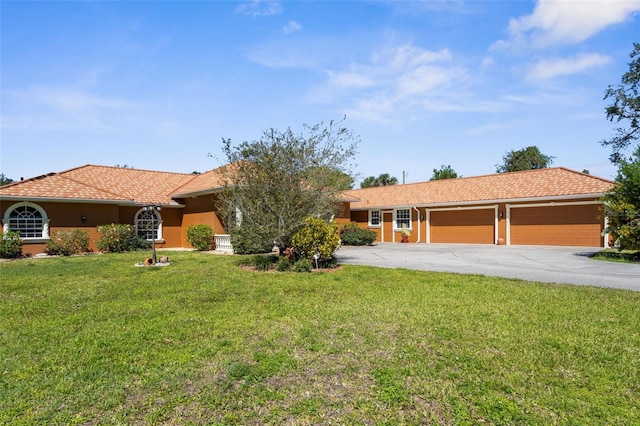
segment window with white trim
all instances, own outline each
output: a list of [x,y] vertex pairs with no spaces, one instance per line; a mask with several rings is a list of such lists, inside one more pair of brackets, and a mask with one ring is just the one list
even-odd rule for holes
[[395,212],[395,229],[401,229],[403,224],[408,228],[411,229],[411,209],[397,209]]
[[369,221],[368,225],[372,227],[379,227],[381,223],[381,217],[380,210],[369,210]]
[[163,239],[162,234],[162,219],[158,210],[145,208],[139,210],[135,217],[135,223],[137,235],[142,238],[148,241],[156,240],[157,241]]
[[21,239],[26,241],[40,239],[49,239],[49,229],[48,225],[49,221],[45,211],[39,206],[33,203],[25,202],[21,202],[13,205],[5,211],[3,223],[3,232],[18,232]]

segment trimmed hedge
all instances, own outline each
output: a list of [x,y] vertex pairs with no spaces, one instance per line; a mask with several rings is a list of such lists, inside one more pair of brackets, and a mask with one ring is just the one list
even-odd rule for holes
[[624,251],[612,250],[604,250],[595,254],[594,256],[597,257],[609,259],[617,259],[629,261],[634,262],[640,262],[640,251],[622,250]]
[[211,250],[214,245],[214,233],[213,229],[210,225],[202,224],[188,226],[187,231],[187,239],[190,244],[195,250],[202,251]]
[[351,222],[346,224],[341,228],[340,233],[340,238],[343,245],[359,246],[366,245],[371,245],[376,239],[376,233],[372,230],[360,228],[355,222]]

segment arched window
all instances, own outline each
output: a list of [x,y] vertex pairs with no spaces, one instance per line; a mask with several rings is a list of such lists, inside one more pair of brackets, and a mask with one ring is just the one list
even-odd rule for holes
[[25,202],[21,202],[13,205],[6,210],[3,220],[3,232],[7,232],[11,231],[20,233],[20,238],[26,241],[49,238],[49,221],[45,211],[39,206],[33,203]]
[[145,206],[144,208],[138,211],[135,217],[135,223],[137,235],[142,238],[149,241],[155,240],[158,241],[163,239],[162,234],[162,219],[159,210],[153,206]]

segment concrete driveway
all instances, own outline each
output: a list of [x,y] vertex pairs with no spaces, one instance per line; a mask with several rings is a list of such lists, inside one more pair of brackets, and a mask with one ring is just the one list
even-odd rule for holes
[[360,247],[344,246],[337,251],[336,256],[340,263],[347,264],[376,266],[390,268],[404,268],[417,270],[477,274],[514,278],[553,283],[561,283],[596,286],[640,291],[640,265],[591,260],[588,255],[601,250],[600,248],[540,246],[509,246],[454,244],[418,244],[376,243],[376,245]]

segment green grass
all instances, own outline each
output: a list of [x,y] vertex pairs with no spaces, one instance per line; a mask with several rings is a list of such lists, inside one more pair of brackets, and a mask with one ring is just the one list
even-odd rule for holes
[[474,275],[445,274],[348,266],[329,273],[258,273],[238,268],[236,258],[189,252],[171,252],[172,266],[160,268],[141,268],[132,266],[145,257],[141,253],[0,262],[0,424],[479,424],[640,424],[640,293],[598,288],[544,284]]

